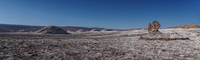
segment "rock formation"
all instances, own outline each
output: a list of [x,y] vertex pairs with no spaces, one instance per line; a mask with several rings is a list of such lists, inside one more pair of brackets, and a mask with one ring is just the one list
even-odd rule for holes
[[161,25],[159,24],[160,23],[154,20],[153,22],[152,22],[154,26],[154,30],[158,30],[159,29]]
[[37,31],[36,32],[36,33],[47,34],[70,34],[61,28],[54,26],[48,26],[46,27],[45,27]]
[[149,23],[148,26],[147,30],[149,31],[147,32],[151,32],[153,29],[153,27],[151,23]]
[[[148,32],[157,31],[160,27],[162,25],[158,24],[160,23],[154,20],[151,25],[151,23],[148,24]],[[153,23],[153,27],[152,25]]]
[[160,22],[154,21],[152,22],[154,26],[153,27],[151,23],[148,24],[148,33],[143,36],[140,36],[139,39],[142,40],[189,40],[189,38],[186,38],[181,35],[177,34],[179,33],[165,34],[163,33],[158,30],[159,29],[161,25],[158,23]]

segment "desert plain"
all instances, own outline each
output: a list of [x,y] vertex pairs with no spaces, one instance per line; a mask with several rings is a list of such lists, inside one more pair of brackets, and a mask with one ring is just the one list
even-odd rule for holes
[[[165,29],[159,29],[160,32],[168,34],[175,33],[185,37],[187,37],[190,39],[186,40],[142,40],[138,39],[139,37],[144,35],[148,33],[149,32],[145,29],[136,30],[120,31],[93,31],[79,32],[75,32],[69,31],[70,34],[45,34],[23,33],[0,33],[0,60],[198,60],[200,56],[200,28],[167,28]],[[177,37],[172,35],[171,37]]]

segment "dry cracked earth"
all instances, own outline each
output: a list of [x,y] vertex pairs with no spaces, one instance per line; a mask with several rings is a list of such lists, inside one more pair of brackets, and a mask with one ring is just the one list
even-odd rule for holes
[[169,29],[160,29],[161,32],[166,33],[177,33],[186,37],[191,38],[188,40],[171,40],[167,41],[159,40],[138,40],[139,36],[141,36],[148,32],[145,30],[119,31],[114,31],[96,32],[98,31],[90,32],[69,32],[72,34],[66,35],[53,35],[31,34],[23,34],[1,33],[0,36],[0,60],[198,60],[200,56],[200,29],[178,29],[173,28]]

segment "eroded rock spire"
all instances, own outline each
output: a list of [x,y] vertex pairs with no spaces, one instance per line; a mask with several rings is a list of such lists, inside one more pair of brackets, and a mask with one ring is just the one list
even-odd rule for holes
[[161,25],[159,24],[160,23],[154,20],[152,23],[153,23],[154,29],[154,30],[158,30],[159,29]]
[[147,30],[149,31],[147,32],[151,32],[153,29],[153,27],[151,23],[149,23],[148,26]]
[[[160,26],[159,22],[154,20],[151,25],[151,23],[148,24],[148,32],[152,32],[155,31],[153,32],[158,31],[158,29],[159,29],[161,25]],[[153,25],[152,26],[152,24],[153,24]]]

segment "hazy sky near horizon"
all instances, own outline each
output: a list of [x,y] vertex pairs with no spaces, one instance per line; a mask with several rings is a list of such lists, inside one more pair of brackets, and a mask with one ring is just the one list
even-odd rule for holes
[[39,25],[46,26],[50,25],[63,26],[72,26],[93,27],[101,27],[106,28],[121,29],[142,28],[146,28],[148,24],[149,23],[150,23],[154,20],[160,22],[161,26],[161,28],[165,28],[179,25],[188,24],[194,23],[200,25],[200,0],[0,0],[0,23],[7,24],[11,24],[32,25]]

